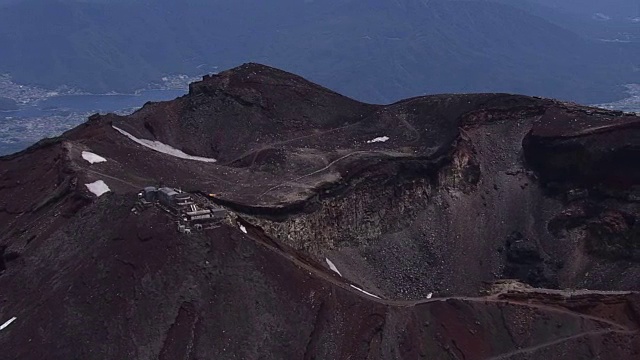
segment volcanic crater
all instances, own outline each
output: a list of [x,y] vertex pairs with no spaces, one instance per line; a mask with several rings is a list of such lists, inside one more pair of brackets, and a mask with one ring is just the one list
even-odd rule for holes
[[[3,358],[259,359],[528,359],[573,358],[632,359],[640,358],[640,297],[640,117],[548,99],[506,94],[430,95],[381,106],[357,102],[290,73],[259,64],[245,64],[191,84],[188,94],[169,102],[149,103],[130,116],[96,115],[58,138],[46,139],[24,151],[0,159],[0,323],[16,317],[0,334]],[[146,186],[165,184],[205,198],[229,210],[230,216],[217,229],[188,235],[175,232],[175,219],[155,208],[132,214],[137,192]],[[84,185],[104,181],[109,191],[97,197]],[[92,164],[82,157],[83,152],[95,153],[107,161]]]

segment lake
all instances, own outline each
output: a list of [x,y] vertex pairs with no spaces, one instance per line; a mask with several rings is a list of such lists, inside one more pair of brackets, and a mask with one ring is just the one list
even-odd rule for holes
[[3,113],[6,118],[8,116],[17,118],[32,117],[43,117],[65,113],[101,113],[116,112],[125,110],[138,108],[150,101],[162,101],[171,100],[175,98],[186,94],[187,90],[147,90],[134,94],[96,95],[63,95],[50,97],[39,101],[32,105],[21,106],[19,110],[6,112]]

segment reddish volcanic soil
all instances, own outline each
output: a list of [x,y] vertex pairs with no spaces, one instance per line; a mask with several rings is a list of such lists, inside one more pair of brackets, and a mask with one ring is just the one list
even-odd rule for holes
[[[97,115],[58,138],[44,140],[23,152],[0,158],[0,327],[0,351],[3,359],[608,359],[640,359],[640,117],[546,99],[504,94],[439,95],[414,98],[384,106],[359,103],[286,72],[256,64],[246,64],[191,84],[189,94],[172,101],[147,104],[131,116]],[[134,213],[138,192],[146,186],[168,185],[224,207],[230,212],[218,228],[187,234],[177,232],[176,218],[157,207]],[[85,186],[102,180],[111,191],[98,197]],[[82,157],[83,150],[102,156],[107,162],[90,163]],[[218,160],[214,162],[192,160],[189,156]]]

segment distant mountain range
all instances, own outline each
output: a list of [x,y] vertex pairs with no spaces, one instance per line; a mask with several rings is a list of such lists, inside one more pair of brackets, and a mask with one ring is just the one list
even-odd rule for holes
[[553,23],[577,33],[585,37],[601,41],[618,42],[640,42],[640,1],[634,0],[595,1],[574,0],[560,2],[548,0],[497,0],[503,3],[520,8],[534,15],[539,16]]
[[609,17],[618,18],[625,18],[631,16],[640,16],[640,1],[636,0],[564,0],[560,1],[554,0],[512,0],[512,2],[526,2],[534,4],[538,4],[563,11],[563,12],[589,16],[598,13],[603,14]]
[[397,1],[326,0],[322,1],[283,0],[276,2],[252,0],[189,0],[178,2],[163,0],[140,1],[102,0],[85,1],[71,0],[0,1],[0,73],[10,73],[16,82],[54,88],[63,84],[96,93],[112,91],[129,92],[143,87],[167,74],[197,75],[231,67],[246,61],[257,61],[293,71],[359,100],[383,103],[426,93],[461,92],[509,92],[560,98],[585,103],[602,103],[625,97],[622,84],[640,82],[639,44],[596,40],[601,25],[586,25],[577,14],[571,14],[544,1],[499,3],[490,1],[401,0]]

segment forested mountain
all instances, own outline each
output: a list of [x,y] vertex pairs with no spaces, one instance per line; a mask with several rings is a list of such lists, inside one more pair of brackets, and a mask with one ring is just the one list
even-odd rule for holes
[[64,84],[93,92],[128,91],[143,87],[166,74],[179,73],[197,75],[231,67],[246,61],[258,61],[299,73],[358,99],[375,102],[387,102],[424,93],[501,91],[555,97],[583,102],[603,102],[624,96],[621,84],[640,81],[636,44],[601,42],[562,27],[559,21],[551,22],[533,13],[511,5],[484,1],[407,0],[385,1],[328,0],[322,1],[284,0],[273,2],[250,0],[124,1],[24,0],[4,2],[0,9],[0,72],[10,73],[17,82],[52,87]]
[[528,0],[530,2],[543,5],[564,11],[570,13],[589,15],[600,13],[610,17],[616,17],[623,18],[631,16],[640,16],[640,2],[637,0],[609,0],[605,1],[599,0],[565,0],[561,1],[553,0]]

